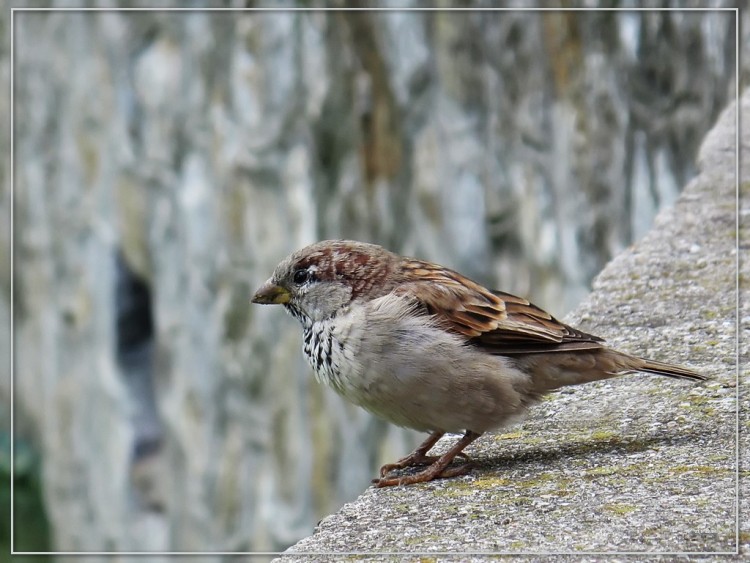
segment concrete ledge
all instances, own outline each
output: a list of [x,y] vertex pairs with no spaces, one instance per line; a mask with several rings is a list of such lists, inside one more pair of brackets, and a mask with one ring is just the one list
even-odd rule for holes
[[[736,516],[736,314],[735,106],[727,109],[704,143],[699,158],[701,174],[687,186],[675,206],[659,215],[654,229],[641,241],[611,262],[594,282],[594,291],[567,321],[607,338],[613,347],[661,360],[683,363],[711,376],[711,381],[700,385],[653,376],[635,375],[563,390],[536,407],[526,422],[499,435],[487,435],[467,450],[479,466],[468,476],[414,486],[365,491],[360,498],[320,522],[314,534],[288,549],[283,561],[341,560],[344,553],[358,553],[356,560],[389,560],[397,554],[464,554],[460,560],[480,560],[485,553],[539,554],[581,554],[639,552],[736,553]],[[741,101],[746,114],[750,108],[750,94]],[[739,541],[747,548],[750,538],[745,532]],[[743,136],[743,145],[750,145],[750,129]],[[745,167],[742,181],[750,177]]]

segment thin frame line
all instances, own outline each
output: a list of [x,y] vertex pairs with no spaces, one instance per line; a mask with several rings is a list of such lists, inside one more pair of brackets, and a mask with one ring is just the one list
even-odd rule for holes
[[100,7],[71,7],[49,8],[25,7],[27,8],[12,8],[12,11],[27,12],[151,12],[155,11],[188,12],[235,12],[239,11],[262,12],[406,12],[504,12],[508,11],[517,12],[587,12],[591,11],[600,12],[724,12],[735,11],[739,8],[715,7],[717,8],[691,7],[680,8],[670,7],[651,8],[643,7],[619,8],[604,7],[600,8],[576,7],[563,8],[545,7],[512,8],[504,7],[447,8],[421,7],[344,7],[340,8],[328,7],[309,8],[305,7],[263,7],[253,8],[213,7],[200,8],[182,7],[161,8],[125,7],[110,8]]
[[736,313],[735,326],[736,381],[735,394],[736,420],[735,445],[735,470],[735,551],[738,556],[740,552],[740,480],[739,476],[740,458],[740,352],[739,344],[740,326],[740,258],[739,247],[740,225],[740,124],[741,106],[739,93],[740,73],[740,33],[738,8],[735,14],[735,39],[736,43],[735,70],[735,92],[736,100],[735,123],[735,170],[736,192],[735,261],[736,265],[735,296]]
[[291,557],[304,556],[356,555],[383,556],[401,555],[408,556],[426,555],[431,556],[458,556],[465,555],[474,556],[509,555],[516,556],[539,555],[585,556],[590,555],[655,555],[691,556],[706,555],[737,555],[736,551],[698,551],[692,552],[626,551],[564,551],[556,552],[534,551],[500,551],[496,552],[484,551],[469,551],[465,552],[445,551],[419,551],[415,552],[403,551],[376,552],[362,551],[332,552],[327,551],[271,552],[264,551],[252,552],[218,551],[193,552],[169,551],[165,552],[157,551],[138,551],[104,552],[97,551],[85,552],[74,552],[15,552],[14,555],[60,555],[64,556],[77,555],[95,556],[100,555],[123,555],[127,556],[154,555],[182,556],[203,555],[283,555]]
[[[542,7],[530,8],[419,8],[415,7],[403,8],[384,7],[316,8],[294,7],[276,8],[118,8],[86,7],[82,8],[11,8],[10,23],[10,245],[10,301],[10,392],[11,400],[10,415],[11,491],[10,498],[11,508],[10,537],[11,555],[266,555],[413,555],[579,555],[738,555],[740,551],[740,483],[739,474],[740,452],[740,387],[739,383],[740,361],[739,341],[740,323],[739,245],[740,163],[740,112],[739,81],[740,37],[739,8],[716,7],[666,8],[591,8],[585,7],[563,8]],[[170,551],[119,551],[115,552],[97,551],[88,552],[72,551],[28,551],[16,552],[14,544],[14,452],[14,382],[15,376],[14,359],[14,148],[14,18],[16,12],[179,12],[291,12],[393,12],[431,12],[435,11],[454,12],[625,12],[735,12],[735,141],[736,213],[735,264],[736,268],[735,295],[736,312],[735,329],[736,386],[735,391],[736,412],[735,453],[735,548],[734,552],[720,551],[683,552],[677,551],[562,551],[558,552],[530,551],[472,552],[368,552],[364,551],[342,552],[256,552],[210,551],[192,552]]]
[[10,541],[11,553],[15,553],[14,514],[15,468],[14,457],[15,450],[14,415],[14,380],[15,376],[14,363],[14,267],[14,10],[11,10],[10,27],[10,152],[10,269],[10,352],[9,356],[10,364],[10,429],[11,435],[10,446],[11,462],[10,475],[11,479],[10,504],[11,519],[10,524]]

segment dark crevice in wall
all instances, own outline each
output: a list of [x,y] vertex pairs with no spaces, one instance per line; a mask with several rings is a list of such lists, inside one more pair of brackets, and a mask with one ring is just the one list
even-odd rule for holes
[[133,400],[133,422],[135,433],[133,457],[136,461],[158,450],[162,435],[162,427],[156,403],[153,383],[154,367],[154,329],[151,293],[147,283],[131,270],[121,253],[117,255],[116,310],[117,360]]

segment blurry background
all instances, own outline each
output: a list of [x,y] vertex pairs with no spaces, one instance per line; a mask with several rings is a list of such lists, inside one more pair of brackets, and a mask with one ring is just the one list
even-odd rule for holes
[[[16,550],[280,550],[311,532],[316,521],[365,489],[380,464],[405,454],[422,437],[379,422],[315,384],[300,352],[300,327],[279,308],[249,306],[249,296],[286,254],[318,239],[345,237],[380,243],[393,250],[446,264],[496,288],[528,296],[560,318],[584,296],[592,278],[611,257],[645,232],[658,208],[669,204],[692,175],[698,144],[735,91],[735,18],[733,12],[390,12],[16,12],[14,42],[15,284]],[[10,319],[9,231],[2,230],[0,314]],[[0,209],[10,221],[9,169],[3,159]],[[0,469],[9,480],[9,417],[5,411]],[[0,46],[3,78],[10,77],[9,36]],[[0,356],[9,355],[8,322],[1,323]],[[3,129],[8,130],[9,102],[3,99]],[[286,2],[288,6],[322,6],[322,2]],[[0,392],[9,397],[9,378],[3,377]],[[110,7],[119,3],[94,0],[87,5]],[[2,29],[8,34],[10,12],[5,10]],[[468,8],[489,4],[478,0],[460,3]]]

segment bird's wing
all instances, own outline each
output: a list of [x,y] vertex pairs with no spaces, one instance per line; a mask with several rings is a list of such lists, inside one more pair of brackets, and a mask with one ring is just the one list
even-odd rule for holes
[[448,329],[465,337],[470,344],[479,346],[494,354],[511,354],[602,348],[602,339],[575,329],[558,321],[548,313],[522,298],[502,292],[490,290],[456,272],[434,264],[417,260],[409,260],[403,263],[394,293],[412,298],[420,302],[426,313],[433,316]]

